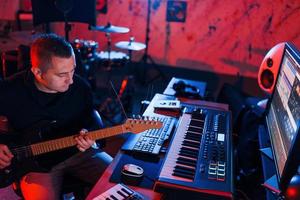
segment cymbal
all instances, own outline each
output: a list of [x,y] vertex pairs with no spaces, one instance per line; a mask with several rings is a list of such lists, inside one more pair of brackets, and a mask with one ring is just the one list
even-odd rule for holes
[[117,48],[130,50],[137,51],[141,50],[147,47],[146,46],[146,45],[142,43],[137,42],[125,41],[119,41],[121,42],[117,42],[115,45]]
[[109,22],[106,26],[93,26],[89,27],[92,29],[90,30],[94,30],[108,33],[127,33],[129,32],[129,28],[118,26],[111,25]]

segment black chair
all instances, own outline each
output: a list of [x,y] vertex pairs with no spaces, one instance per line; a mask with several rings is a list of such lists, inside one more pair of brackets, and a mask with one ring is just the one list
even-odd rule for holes
[[235,133],[239,133],[241,128],[241,121],[243,117],[244,114],[249,110],[256,106],[256,104],[262,99],[260,98],[251,96],[243,92],[238,88],[234,86],[227,83],[225,83],[222,87],[218,95],[217,100],[217,101],[221,103],[225,103],[229,105],[229,109],[232,113],[233,132]]

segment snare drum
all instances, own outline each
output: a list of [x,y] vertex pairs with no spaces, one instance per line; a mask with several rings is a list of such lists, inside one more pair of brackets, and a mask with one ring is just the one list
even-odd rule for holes
[[98,43],[94,41],[90,40],[75,39],[73,43],[72,44],[73,48],[79,51],[82,60],[88,60],[92,58],[95,58],[96,54],[96,51],[98,47]]
[[122,52],[112,51],[108,52],[106,51],[102,51],[96,54],[99,59],[100,65],[108,69],[120,67],[124,67],[127,63],[129,60],[129,56],[126,54]]

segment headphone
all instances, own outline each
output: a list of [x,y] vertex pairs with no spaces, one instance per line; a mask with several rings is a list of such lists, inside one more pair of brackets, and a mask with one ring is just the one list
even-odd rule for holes
[[185,97],[198,99],[202,99],[202,98],[199,93],[199,89],[193,85],[187,84],[183,81],[178,81],[178,82],[173,84],[173,89],[176,91],[175,96],[180,96]]

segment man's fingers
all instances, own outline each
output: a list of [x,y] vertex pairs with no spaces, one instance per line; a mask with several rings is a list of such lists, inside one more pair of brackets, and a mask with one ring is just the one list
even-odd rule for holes
[[9,161],[5,161],[1,159],[0,160],[0,169],[2,169],[10,165],[12,163]]
[[82,129],[77,137],[75,137],[75,139],[77,143],[77,148],[81,151],[83,152],[84,151],[89,148],[93,145],[95,141],[89,138],[88,131],[89,130],[83,129]]
[[7,146],[3,144],[0,144],[0,169],[2,169],[10,165],[11,163],[12,157],[13,159],[13,154],[12,154]]
[[5,162],[10,162],[12,158],[8,156],[4,155],[2,155],[0,156],[0,160],[1,160]]
[[2,156],[6,156],[11,159],[14,157],[12,153],[10,152],[9,148],[5,145],[1,144],[0,147],[0,157],[2,157],[1,153],[2,154],[4,155]]
[[81,152],[82,150],[82,152],[91,147],[94,142],[95,141],[88,139],[83,138],[85,137],[79,136],[75,138],[75,139],[77,143],[77,147]]

